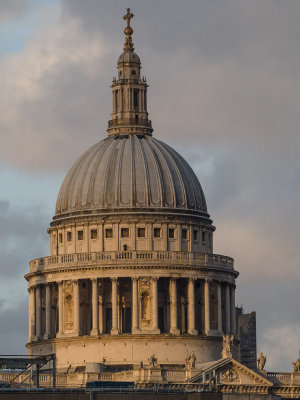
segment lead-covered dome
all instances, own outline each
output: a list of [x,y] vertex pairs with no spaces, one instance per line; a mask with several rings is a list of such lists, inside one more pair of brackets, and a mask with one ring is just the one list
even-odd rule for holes
[[66,176],[60,189],[56,206],[56,211],[54,219],[59,219],[67,214],[72,215],[92,213],[106,214],[111,212],[118,213],[126,210],[136,211],[147,208],[153,211],[161,209],[196,213],[204,218],[208,218],[205,198],[200,184],[195,174],[189,165],[176,151],[166,144],[147,135],[122,135],[118,136],[111,136],[97,143],[84,153],[75,163]]

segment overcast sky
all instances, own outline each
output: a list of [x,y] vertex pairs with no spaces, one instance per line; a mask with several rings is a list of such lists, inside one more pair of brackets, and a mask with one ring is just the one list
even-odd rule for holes
[[134,30],[133,40],[149,84],[148,109],[153,124],[155,137],[167,142],[182,154],[194,169],[203,187],[209,210],[216,227],[214,252],[234,257],[236,268],[240,273],[237,283],[237,303],[244,306],[246,312],[257,311],[258,352],[263,351],[267,356],[266,370],[291,371],[291,361],[297,359],[300,346],[300,309],[299,305],[300,265],[300,165],[299,161],[300,139],[300,0],[150,0],[0,0],[0,217],[0,353],[24,353],[27,336],[27,284],[23,277],[28,270],[29,259],[49,255],[47,228],[54,212],[56,198],[63,177],[80,154],[96,142],[106,137],[106,129],[111,110],[111,80],[116,74],[116,61],[123,48],[125,7],[131,7],[135,17],[132,22]]

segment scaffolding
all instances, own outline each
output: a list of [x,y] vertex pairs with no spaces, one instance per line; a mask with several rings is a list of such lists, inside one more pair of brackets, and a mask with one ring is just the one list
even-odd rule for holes
[[40,388],[40,371],[42,367],[49,363],[49,368],[52,373],[52,388],[54,389],[56,386],[56,358],[55,354],[50,354],[46,355],[0,355],[0,369],[21,370],[21,372],[15,375],[4,387],[10,387],[19,376],[23,374],[31,368],[32,374],[27,376],[22,382],[23,384],[29,378],[34,377],[33,381],[36,388]]

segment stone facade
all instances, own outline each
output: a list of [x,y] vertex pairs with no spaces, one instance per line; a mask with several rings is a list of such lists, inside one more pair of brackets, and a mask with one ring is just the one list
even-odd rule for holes
[[[202,188],[196,176],[184,159],[169,146],[152,137],[152,122],[148,119],[146,78],[140,75],[141,65],[132,43],[130,22],[131,14],[127,14],[126,40],[123,53],[118,60],[118,77],[112,80],[113,110],[108,126],[108,137],[95,145],[80,157],[66,176],[58,196],[55,215],[48,230],[50,238],[50,256],[31,261],[30,270],[26,277],[29,284],[29,336],[27,346],[30,354],[56,354],[58,372],[78,368],[121,371],[142,369],[155,361],[156,367],[185,368],[187,356],[195,369],[204,363],[221,358],[223,334],[236,334],[235,297],[235,280],[238,275],[231,257],[213,254],[213,234],[215,229],[208,213]],[[234,343],[233,354],[237,350]]]

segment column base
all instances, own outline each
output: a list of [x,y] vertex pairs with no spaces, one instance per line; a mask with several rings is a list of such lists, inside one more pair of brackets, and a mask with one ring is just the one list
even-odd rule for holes
[[99,336],[99,330],[97,329],[92,329],[90,332],[90,336]]
[[160,329],[156,328],[154,329],[153,329],[146,333],[153,334],[160,334]]
[[62,332],[57,332],[56,334],[56,338],[60,338],[64,336],[64,333]]
[[141,332],[142,331],[138,328],[132,328],[132,334],[140,334]]
[[50,339],[52,335],[49,333],[48,333],[44,335],[43,338],[45,340],[46,340]]
[[190,329],[192,330],[188,330],[188,334],[195,336],[198,335],[198,331],[195,329]]
[[170,334],[175,335],[180,335],[180,330],[177,328],[171,328],[170,330]]
[[119,334],[119,330],[117,328],[113,328],[112,330],[111,328],[110,334],[113,335],[118,335]]

